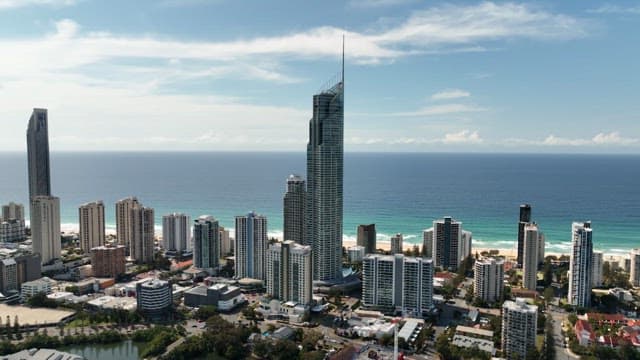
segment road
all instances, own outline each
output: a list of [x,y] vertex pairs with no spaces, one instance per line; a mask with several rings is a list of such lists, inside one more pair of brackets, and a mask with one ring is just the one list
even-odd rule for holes
[[548,310],[552,317],[553,328],[554,334],[554,344],[556,351],[556,359],[563,360],[573,360],[581,358],[573,354],[569,353],[568,349],[563,346],[564,339],[562,335],[561,326],[562,322],[566,317],[566,313],[562,310],[558,311],[556,307],[550,305]]

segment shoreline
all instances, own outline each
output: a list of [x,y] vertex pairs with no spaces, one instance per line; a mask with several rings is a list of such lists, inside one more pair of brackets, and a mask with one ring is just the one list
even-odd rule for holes
[[[486,251],[494,250],[498,250],[500,255],[508,259],[514,259],[517,255],[517,250],[513,248],[505,248],[502,246],[491,247],[489,242],[482,241],[482,245],[472,245],[472,255]],[[66,223],[61,225],[61,232],[68,234],[79,234],[79,224]],[[613,258],[622,258],[628,255],[631,250],[630,248],[626,253],[602,251],[603,257],[608,259]],[[356,240],[353,236],[343,235],[343,247],[348,248],[357,244]],[[387,240],[377,240],[375,248],[390,251],[390,242]],[[416,245],[422,247],[421,241],[415,243],[407,241],[403,241],[403,250],[411,250]],[[559,257],[563,255],[569,256],[571,252],[545,251],[545,256],[552,255]],[[116,236],[116,232],[115,228],[108,227],[104,230],[107,236]],[[269,237],[274,237],[280,240],[282,239],[282,232],[273,232],[268,234]],[[162,239],[161,226],[156,226],[156,237],[160,242]]]

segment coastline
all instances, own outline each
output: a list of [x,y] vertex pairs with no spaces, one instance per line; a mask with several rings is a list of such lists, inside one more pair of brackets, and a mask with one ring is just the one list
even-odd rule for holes
[[[476,253],[488,252],[492,250],[498,250],[500,256],[503,256],[507,259],[515,259],[517,255],[515,248],[492,247],[483,242],[482,246],[474,246],[472,243],[472,256]],[[78,234],[79,230],[79,225],[66,223],[67,224],[61,224],[61,232],[67,234]],[[343,236],[343,247],[348,248],[357,244],[356,239],[350,236]],[[376,248],[381,250],[390,251],[390,242],[378,240],[376,243]],[[603,257],[606,259],[614,258],[619,259],[625,256],[627,254],[613,253],[603,251]],[[405,241],[403,244],[403,250],[412,250],[415,245],[421,246],[421,243],[413,243]],[[552,255],[558,257],[565,255],[569,257],[570,253],[560,252],[549,252],[545,251],[545,256]],[[282,232],[275,232],[273,233],[268,233],[269,237],[274,237],[282,241]],[[107,236],[116,236],[116,230],[113,228],[107,228],[105,232]],[[156,239],[162,241],[161,227],[156,227]]]

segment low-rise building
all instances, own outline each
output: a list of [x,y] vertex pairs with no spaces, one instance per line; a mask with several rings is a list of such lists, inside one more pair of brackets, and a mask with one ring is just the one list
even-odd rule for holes
[[266,319],[286,319],[292,323],[302,323],[310,311],[310,307],[290,301],[288,302],[282,302],[276,299],[271,299],[263,296],[260,301],[257,311],[261,313]]
[[476,347],[480,350],[488,353],[494,356],[496,351],[493,340],[493,332],[488,330],[480,329],[464,326],[457,326],[455,334],[453,339],[452,344],[459,347],[468,348],[472,348]]
[[579,319],[575,322],[574,330],[578,343],[582,346],[588,346],[595,343],[596,338],[595,333],[592,328],[589,322],[585,320]]
[[53,280],[47,277],[43,277],[43,278],[23,283],[21,286],[21,295],[23,299],[27,299],[35,295],[40,293],[44,293],[47,295],[51,293],[52,291]]
[[210,305],[214,306],[221,311],[228,311],[246,302],[246,300],[239,287],[223,284],[215,284],[211,286],[197,286],[185,292],[184,297],[184,305],[192,307],[197,307],[205,305]]

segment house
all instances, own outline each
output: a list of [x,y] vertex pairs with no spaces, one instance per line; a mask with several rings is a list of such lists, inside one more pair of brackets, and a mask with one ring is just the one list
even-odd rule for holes
[[588,346],[594,343],[596,338],[593,330],[590,323],[585,320],[580,319],[576,321],[574,329],[577,340],[581,346]]
[[627,320],[622,314],[615,314],[593,313],[588,313],[584,316],[586,316],[586,320],[590,322],[595,321],[599,326],[606,325],[621,325],[626,324]]

